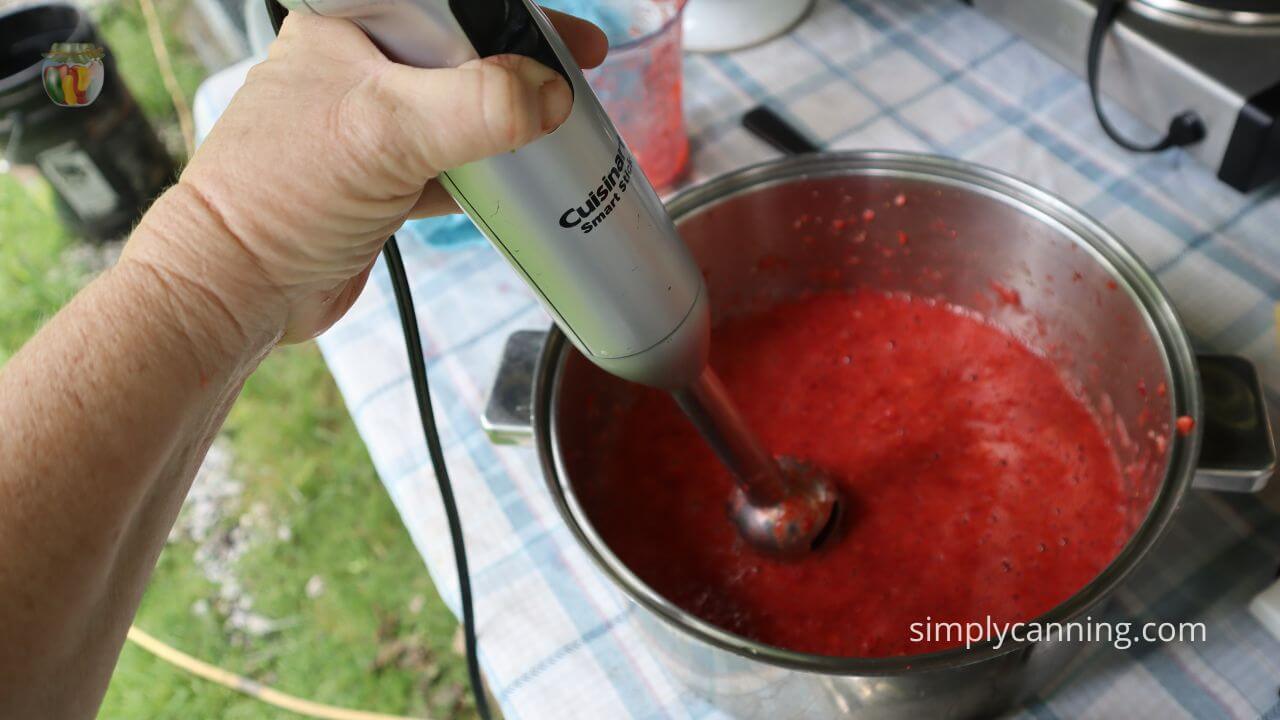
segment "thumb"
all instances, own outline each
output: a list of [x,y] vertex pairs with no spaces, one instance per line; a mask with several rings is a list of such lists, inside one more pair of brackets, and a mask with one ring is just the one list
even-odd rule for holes
[[526,56],[501,55],[474,60],[452,69],[422,69],[394,63],[381,77],[378,85],[399,120],[402,149],[428,179],[442,171],[519,148],[556,128],[569,114],[574,96],[562,75]]

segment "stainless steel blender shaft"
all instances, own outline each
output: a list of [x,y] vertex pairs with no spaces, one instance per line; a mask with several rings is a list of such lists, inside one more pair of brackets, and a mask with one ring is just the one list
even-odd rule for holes
[[780,557],[797,557],[815,549],[832,536],[839,522],[841,512],[838,493],[831,479],[808,464],[789,457],[775,458],[767,452],[747,424],[713,369],[708,364],[695,382],[672,392],[673,397],[736,480],[737,488],[730,502],[730,514],[741,535],[756,548]]
[[708,365],[695,383],[672,392],[673,397],[720,459],[728,468],[742,486],[751,505],[766,506],[777,504],[785,495],[785,482],[777,462],[761,445],[758,438],[748,427],[715,372]]

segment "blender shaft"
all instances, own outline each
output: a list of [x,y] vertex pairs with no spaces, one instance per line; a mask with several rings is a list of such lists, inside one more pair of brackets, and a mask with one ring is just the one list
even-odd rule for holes
[[677,403],[742,487],[750,504],[754,506],[771,506],[781,501],[786,494],[786,484],[776,461],[764,448],[744,420],[714,370],[707,364],[694,383],[671,392]]

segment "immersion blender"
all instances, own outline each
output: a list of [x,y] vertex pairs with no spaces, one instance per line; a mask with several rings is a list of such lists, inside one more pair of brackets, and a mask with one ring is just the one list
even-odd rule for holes
[[573,57],[542,12],[530,0],[282,0],[289,10],[349,19],[359,25],[392,61],[428,68],[454,67],[475,58],[501,54],[527,55],[563,75],[575,96],[568,118],[554,131],[516,151],[442,172],[438,179],[476,226],[519,273],[575,347],[604,370],[623,378],[669,391],[736,478],[737,486],[730,512],[743,537],[755,547],[779,556],[797,556],[827,538],[840,510],[832,481],[800,462],[787,458],[775,462],[742,420],[708,362],[710,318],[706,288],[700,272],[659,199],[587,83]]

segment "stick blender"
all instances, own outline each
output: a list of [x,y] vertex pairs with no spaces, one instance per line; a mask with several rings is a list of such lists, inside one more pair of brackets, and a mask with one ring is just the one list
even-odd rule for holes
[[561,127],[517,151],[455,168],[439,175],[440,182],[533,291],[574,346],[602,369],[625,379],[669,390],[738,482],[729,508],[741,535],[756,548],[784,558],[802,555],[827,537],[839,514],[837,492],[829,479],[793,458],[774,459],[751,433],[708,363],[710,320],[707,292],[700,272],[659,199],[605,113],[572,56],[541,11],[528,0],[284,0],[290,10],[351,19],[393,60],[421,67],[454,67],[474,58],[506,53],[530,56],[564,76],[575,95],[571,111]]

